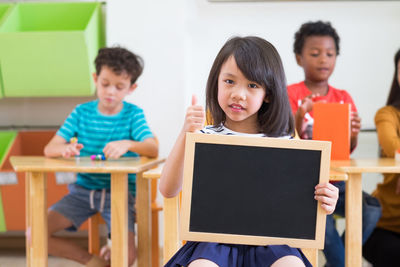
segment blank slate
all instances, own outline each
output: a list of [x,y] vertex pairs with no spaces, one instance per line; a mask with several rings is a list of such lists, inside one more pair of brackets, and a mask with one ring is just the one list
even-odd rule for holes
[[286,244],[295,247],[323,248],[325,231],[325,213],[314,198],[314,187],[321,182],[329,182],[330,142],[271,138],[234,136],[203,134],[186,134],[183,194],[181,216],[181,239],[186,240],[255,245]]

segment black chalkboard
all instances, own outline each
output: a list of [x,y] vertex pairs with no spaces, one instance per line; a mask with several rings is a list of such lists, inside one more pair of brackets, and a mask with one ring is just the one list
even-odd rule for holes
[[195,152],[190,221],[190,231],[278,237],[315,239],[315,235],[317,208],[317,202],[314,198],[314,187],[319,183],[320,162],[321,152],[313,150],[283,149],[279,148],[238,146],[201,143],[196,143]]
[[315,186],[322,181],[327,182],[329,178],[329,166],[330,146],[329,142],[246,137],[199,134],[189,134],[187,138],[185,160],[181,230],[182,238],[186,240],[245,244],[287,244],[296,246],[298,240],[306,241],[297,246],[322,248],[325,228],[325,216],[314,196]]

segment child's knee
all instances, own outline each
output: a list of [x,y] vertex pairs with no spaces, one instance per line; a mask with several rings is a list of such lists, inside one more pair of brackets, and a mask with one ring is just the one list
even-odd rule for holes
[[55,233],[59,231],[67,228],[71,226],[72,226],[72,222],[65,217],[61,214],[55,211],[51,210],[49,210],[48,213],[48,233],[49,237],[53,235]]
[[299,258],[295,256],[291,256],[285,256],[279,259],[272,264],[271,267],[284,267],[288,266],[299,267],[304,267],[305,265],[303,261]]

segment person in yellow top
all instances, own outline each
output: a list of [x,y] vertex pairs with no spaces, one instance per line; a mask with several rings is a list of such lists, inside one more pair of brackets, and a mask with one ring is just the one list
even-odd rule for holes
[[[387,267],[394,266],[400,266],[400,258],[399,254],[400,250],[400,174],[385,174],[383,183],[378,184],[377,188],[372,194],[379,199],[382,209],[382,215],[374,231],[363,247],[363,256],[376,267],[383,266]],[[375,117],[375,121],[379,143],[381,147],[381,155],[384,157],[394,157],[396,151],[400,149],[400,48],[395,55],[395,73],[386,106],[378,110]]]

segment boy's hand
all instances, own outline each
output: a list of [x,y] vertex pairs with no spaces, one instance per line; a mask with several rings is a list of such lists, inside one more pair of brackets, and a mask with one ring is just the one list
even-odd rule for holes
[[67,158],[77,155],[78,156],[80,155],[80,151],[83,147],[83,144],[75,143],[71,143],[67,144],[64,150],[61,154],[62,154],[62,157]]
[[351,115],[351,137],[357,137],[360,131],[361,125],[361,118],[359,117],[357,112],[352,112]]
[[319,100],[320,95],[318,93],[316,94],[311,94],[302,99],[301,104],[298,110],[302,112],[302,116],[303,118],[305,114],[311,111],[312,111],[314,102],[318,102],[322,100]]
[[185,132],[194,132],[203,128],[205,123],[205,113],[204,109],[201,105],[197,105],[197,99],[195,95],[193,95],[192,98],[192,105],[187,108],[187,110],[184,125],[182,131]]
[[118,159],[128,151],[132,144],[130,140],[118,140],[120,141],[116,141],[110,142],[108,143],[103,150],[103,152],[106,158]]
[[329,183],[325,183],[321,184],[318,184],[315,188],[315,196],[314,198],[322,203],[321,206],[324,209],[328,215],[333,213],[335,209],[336,205],[338,199],[339,191],[337,187]]

